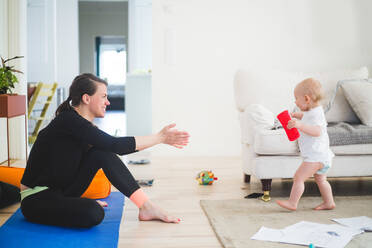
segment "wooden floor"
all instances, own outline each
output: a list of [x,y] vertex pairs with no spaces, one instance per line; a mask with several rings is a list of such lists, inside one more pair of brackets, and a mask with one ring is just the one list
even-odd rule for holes
[[[139,222],[137,218],[138,210],[131,202],[127,201],[120,231],[119,247],[136,247],[140,248],[157,247],[186,247],[190,248],[195,247],[222,247],[215,235],[199,204],[200,199],[241,199],[252,192],[261,192],[261,185],[259,181],[253,178],[250,184],[243,183],[243,178],[240,158],[153,158],[151,165],[155,181],[153,187],[144,187],[145,192],[149,195],[151,199],[164,208],[170,213],[182,219],[181,224],[167,224],[159,222]],[[341,179],[329,179],[336,195],[372,195],[372,178],[345,178]],[[292,180],[283,179],[273,180],[272,197],[289,196]],[[199,171],[212,169],[218,179],[212,186],[200,186],[194,178]],[[320,195],[313,179],[306,183],[306,190],[304,195]]]
[[[159,222],[139,222],[137,218],[138,211],[134,205],[128,201],[125,207],[123,224],[121,225],[120,234],[119,247],[213,247],[222,247],[216,237],[210,225],[199,204],[200,199],[232,199],[241,198],[246,195],[247,189],[241,189],[246,187],[242,181],[242,176],[239,158],[158,158],[153,158],[151,165],[155,180],[153,186],[143,188],[153,201],[165,209],[170,213],[178,217],[182,220],[180,224],[167,224]],[[200,186],[195,179],[198,171],[212,169],[218,179],[212,186]]]
[[[127,248],[150,248],[183,247],[194,248],[222,247],[215,235],[199,204],[200,199],[240,199],[251,192],[260,192],[261,186],[259,182],[253,178],[250,184],[243,183],[240,157],[215,158],[201,157],[199,158],[151,158],[151,165],[131,165],[130,168],[137,177],[141,177],[141,171],[149,177],[148,168],[155,179],[153,186],[143,188],[153,201],[165,209],[170,213],[182,219],[181,224],[166,224],[158,221],[146,222],[139,222],[137,217],[138,211],[134,204],[126,200],[120,231],[118,247]],[[372,178],[348,178],[344,179],[330,179],[331,183],[336,195],[352,194],[357,195],[372,195]],[[212,186],[199,186],[195,178],[198,171],[212,169],[218,179]],[[274,196],[288,196],[291,185],[291,180],[274,180],[272,194]],[[4,223],[20,205],[16,204],[7,208],[0,210],[0,226]],[[307,185],[305,195],[318,194],[314,183],[312,179]]]

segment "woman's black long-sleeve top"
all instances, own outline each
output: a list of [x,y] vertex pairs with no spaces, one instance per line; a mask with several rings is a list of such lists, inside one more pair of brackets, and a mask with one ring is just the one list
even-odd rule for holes
[[21,183],[26,186],[32,188],[36,186],[46,186],[50,188],[63,190],[72,183],[86,152],[91,147],[101,150],[123,155],[135,152],[136,145],[134,137],[115,137],[111,136],[97,128],[90,122],[81,116],[74,110],[68,110],[62,112],[53,119],[47,127],[40,131],[36,140],[31,150],[27,164]]

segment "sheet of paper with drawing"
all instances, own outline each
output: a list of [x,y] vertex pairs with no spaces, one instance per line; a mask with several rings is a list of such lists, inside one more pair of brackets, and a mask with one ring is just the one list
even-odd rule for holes
[[312,244],[316,247],[333,248],[341,248],[346,246],[351,240],[355,235],[362,233],[361,230],[356,229],[335,224],[329,225],[310,222],[303,221],[287,227],[283,229],[273,229],[262,227],[251,239],[266,241],[278,242],[285,243],[293,244],[306,245]]
[[303,221],[283,229],[285,233],[284,237],[281,242],[287,243],[296,244],[308,245],[312,243],[316,247],[328,247],[332,248],[343,247],[347,245],[355,235],[362,233],[360,230],[358,230],[343,226],[334,224],[332,225],[321,224],[310,222]]

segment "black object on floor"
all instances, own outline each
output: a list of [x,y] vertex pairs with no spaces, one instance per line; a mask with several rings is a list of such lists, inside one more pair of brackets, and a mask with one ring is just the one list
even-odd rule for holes
[[133,161],[135,160],[131,160],[127,163],[132,164],[149,164],[150,162],[150,160],[146,159],[140,159],[142,160],[137,160]]
[[152,186],[154,179],[151,179],[147,180],[136,180],[137,183],[141,186]]
[[252,193],[248,195],[243,198],[258,198],[264,195],[263,193]]

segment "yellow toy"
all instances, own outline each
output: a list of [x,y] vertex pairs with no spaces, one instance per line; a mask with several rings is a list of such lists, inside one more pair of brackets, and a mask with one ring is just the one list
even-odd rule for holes
[[215,180],[219,180],[218,179],[217,177],[214,177],[214,173],[211,172],[213,171],[201,171],[201,172],[197,174],[196,180],[198,180],[199,184],[202,185],[211,185]]

